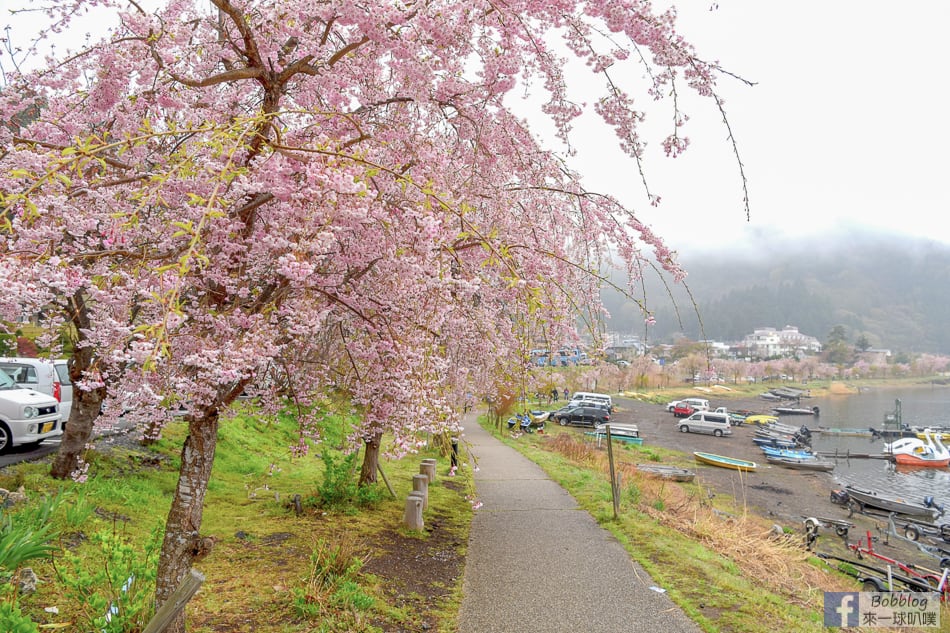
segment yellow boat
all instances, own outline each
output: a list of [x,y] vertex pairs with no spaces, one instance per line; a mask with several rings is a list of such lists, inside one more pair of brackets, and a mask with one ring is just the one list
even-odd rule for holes
[[915,435],[920,439],[925,440],[927,439],[927,432],[930,436],[935,439],[939,438],[942,441],[950,441],[950,431],[944,431],[931,429],[927,428],[922,430]]
[[757,467],[756,462],[703,452],[693,452],[694,458],[699,462],[720,467],[732,469],[746,472],[755,471]]
[[745,418],[744,423],[750,425],[766,425],[778,422],[778,417],[774,415],[760,414],[753,414],[755,415],[750,415]]

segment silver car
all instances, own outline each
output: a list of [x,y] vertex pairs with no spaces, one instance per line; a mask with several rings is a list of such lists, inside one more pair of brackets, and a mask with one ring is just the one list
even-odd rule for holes
[[697,411],[685,419],[681,420],[678,426],[680,432],[706,433],[719,437],[732,434],[731,424],[728,414],[704,411]]

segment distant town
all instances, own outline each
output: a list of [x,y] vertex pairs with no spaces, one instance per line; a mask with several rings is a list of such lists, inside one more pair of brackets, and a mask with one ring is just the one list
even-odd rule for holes
[[530,363],[535,366],[612,365],[639,375],[648,383],[713,382],[753,382],[775,380],[806,382],[815,379],[881,378],[939,374],[950,369],[950,358],[928,354],[895,357],[890,350],[872,348],[863,336],[852,342],[847,342],[843,328],[833,328],[823,343],[818,337],[799,331],[797,326],[787,325],[782,328],[768,327],[757,328],[739,341],[692,341],[684,338],[672,344],[647,345],[636,335],[613,332],[605,333],[602,348],[563,347],[554,351],[538,348],[531,351]]

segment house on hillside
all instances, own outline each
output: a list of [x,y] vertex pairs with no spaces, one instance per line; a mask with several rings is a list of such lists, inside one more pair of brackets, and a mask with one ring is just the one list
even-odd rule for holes
[[821,351],[821,344],[817,338],[801,333],[796,326],[786,325],[781,331],[771,327],[759,328],[743,339],[742,347],[746,349],[750,355],[763,358],[785,357],[816,354]]

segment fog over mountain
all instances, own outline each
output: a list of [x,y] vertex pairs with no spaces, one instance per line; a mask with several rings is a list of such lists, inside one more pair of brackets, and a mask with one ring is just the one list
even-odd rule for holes
[[656,316],[656,325],[646,326],[638,306],[615,291],[604,291],[605,304],[611,315],[608,330],[635,333],[653,342],[669,342],[681,334],[693,340],[739,341],[756,328],[794,326],[824,342],[834,325],[843,325],[851,343],[863,334],[873,346],[896,352],[950,354],[950,244],[909,237],[854,231],[817,238],[780,240],[764,235],[741,246],[725,246],[720,250],[680,251],[680,260],[688,274],[685,287],[655,273],[645,275],[643,302]]

